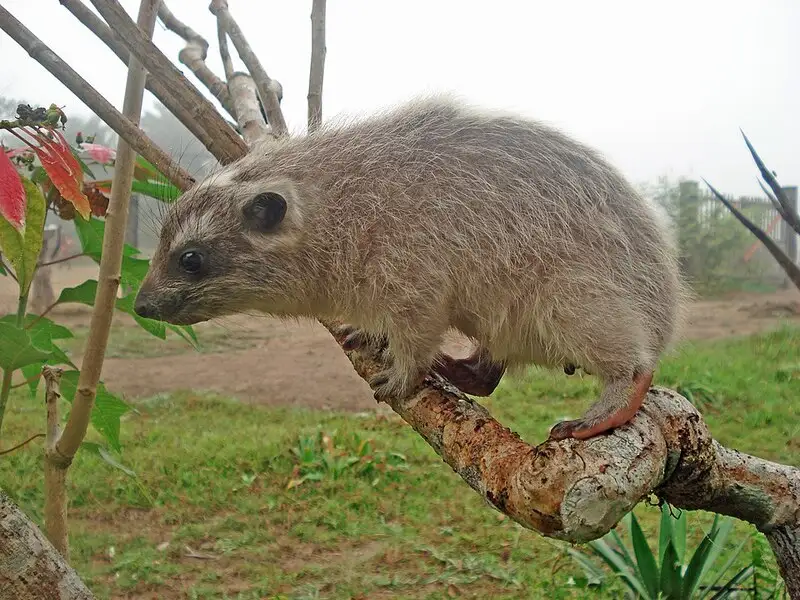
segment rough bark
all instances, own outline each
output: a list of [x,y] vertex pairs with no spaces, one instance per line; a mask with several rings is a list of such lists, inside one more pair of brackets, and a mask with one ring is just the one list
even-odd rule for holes
[[[679,508],[691,510],[701,509],[728,515],[752,523],[769,538],[792,598],[800,598],[800,470],[730,450],[714,441],[700,414],[688,401],[674,391],[653,387],[642,409],[632,422],[608,434],[588,440],[548,441],[533,447],[492,418],[488,411],[437,376],[431,376],[416,395],[404,401],[391,401],[391,406],[487,503],[526,527],[547,536],[572,542],[585,542],[602,536],[641,500],[653,493]],[[386,368],[378,356],[352,350],[347,354],[359,376],[366,379]]]
[[210,10],[217,18],[221,27],[231,39],[238,53],[254,80],[258,93],[267,115],[267,120],[273,135],[280,137],[288,134],[288,129],[280,105],[281,87],[277,81],[269,77],[258,58],[251,48],[238,24],[231,15],[226,0],[212,0]]
[[82,582],[77,574],[50,543],[41,532],[11,500],[0,488],[0,600],[93,600],[94,596]]
[[2,6],[0,4],[0,27],[25,50],[35,60],[45,68],[81,100],[122,138],[126,139],[140,154],[157,167],[173,184],[183,190],[188,189],[194,182],[193,178],[179,166],[133,123],[122,114],[75,71]]
[[245,141],[249,145],[269,134],[268,130],[260,109],[253,80],[247,73],[235,72],[228,80],[228,84],[235,109],[234,113]]
[[191,116],[190,122],[184,124],[191,130],[195,125],[191,122],[198,121],[209,134],[210,141],[205,147],[224,164],[228,164],[247,151],[247,146],[231,127],[220,116],[211,102],[207,99],[193,86],[161,51],[145,37],[136,25],[116,0],[92,0],[92,3],[111,28],[116,32],[123,43],[148,71],[148,76],[159,80],[168,85],[179,104],[187,108]]

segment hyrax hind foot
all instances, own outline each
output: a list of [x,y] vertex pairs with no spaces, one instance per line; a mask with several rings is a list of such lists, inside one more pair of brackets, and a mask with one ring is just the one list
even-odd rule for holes
[[446,354],[439,354],[434,364],[434,371],[446,379],[462,392],[474,396],[489,396],[497,386],[505,372],[505,364],[491,361],[490,355],[479,348],[469,358],[455,359]]
[[[550,432],[549,439],[558,441],[569,438],[582,439],[591,438],[625,424],[633,418],[641,406],[652,382],[653,372],[643,374],[636,374],[633,379],[633,390],[630,383],[610,382],[604,391],[601,400],[591,407],[582,419],[562,422],[555,425]],[[621,398],[623,402],[613,402],[616,398]]]

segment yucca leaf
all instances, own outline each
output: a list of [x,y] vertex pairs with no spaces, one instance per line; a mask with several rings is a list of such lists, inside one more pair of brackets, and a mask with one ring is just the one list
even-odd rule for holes
[[682,585],[681,568],[675,548],[671,540],[667,542],[661,566],[660,581],[660,590],[661,598],[678,600],[681,596]]
[[659,570],[654,556],[648,544],[636,517],[632,514],[631,523],[631,536],[634,552],[639,570],[643,581],[649,592],[650,597],[655,598],[658,596],[659,581]]
[[644,584],[640,579],[636,570],[628,565],[619,553],[614,551],[603,539],[590,542],[590,546],[595,553],[611,568],[613,572],[621,576],[626,584],[635,594],[639,594],[642,598],[655,600],[655,596],[650,594]]

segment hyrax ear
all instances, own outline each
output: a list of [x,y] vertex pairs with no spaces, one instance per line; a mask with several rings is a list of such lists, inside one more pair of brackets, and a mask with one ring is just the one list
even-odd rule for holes
[[287,203],[285,198],[281,194],[274,192],[264,192],[256,195],[244,206],[243,212],[245,223],[250,229],[264,233],[270,232],[276,229],[278,225],[282,222],[286,214],[287,208]]

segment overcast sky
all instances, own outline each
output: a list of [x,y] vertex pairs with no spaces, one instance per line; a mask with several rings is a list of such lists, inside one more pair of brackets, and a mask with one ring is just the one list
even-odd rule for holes
[[[673,0],[664,4],[637,0],[478,1],[452,0],[330,0],[327,13],[327,54],[323,107],[324,116],[365,113],[430,91],[451,91],[481,105],[512,110],[553,124],[600,150],[636,182],[656,179],[659,175],[705,177],[728,193],[757,193],[756,172],[738,133],[741,126],[784,185],[800,184],[797,143],[800,130],[800,2],[796,0]],[[310,0],[229,0],[230,7],[269,74],[284,85],[283,107],[291,129],[301,132],[305,125],[310,45]],[[126,73],[122,63],[54,0],[2,0],[2,4],[116,105],[121,105]],[[88,113],[88,109],[0,31],[0,94],[47,105],[52,102],[66,105],[67,114]],[[171,10],[212,42],[209,65],[221,75],[214,20],[207,10],[208,0],[168,0]],[[158,23],[155,36],[158,46],[175,62],[182,42]],[[122,4],[134,16],[138,0],[122,0]]]

